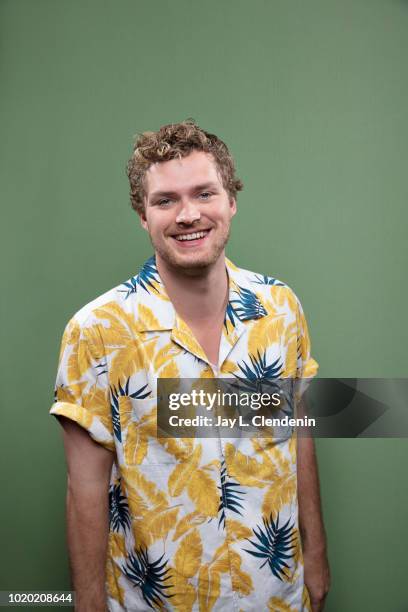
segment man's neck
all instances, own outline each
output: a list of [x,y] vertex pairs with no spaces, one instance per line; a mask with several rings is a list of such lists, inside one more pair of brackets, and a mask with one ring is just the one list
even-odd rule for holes
[[177,313],[186,323],[199,325],[224,316],[226,306],[228,299],[228,276],[226,270],[225,257],[223,252],[214,264],[205,268],[192,271],[185,271],[180,268],[171,267],[156,254],[157,269],[166,289],[168,295]]

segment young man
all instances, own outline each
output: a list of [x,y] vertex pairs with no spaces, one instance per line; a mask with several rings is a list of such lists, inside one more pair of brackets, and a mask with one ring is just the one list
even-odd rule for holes
[[318,366],[311,357],[307,327],[300,303],[290,288],[274,279],[236,268],[223,253],[236,209],[236,195],[243,185],[235,176],[234,163],[224,142],[188,121],[143,134],[136,143],[128,168],[132,204],[150,238],[156,253],[133,278],[91,302],[75,315],[64,332],[56,390],[56,402],[50,411],[62,421],[68,469],[67,519],[70,561],[78,611],[163,609],[212,611],[265,610],[280,611],[321,610],[330,583],[313,441],[309,438],[266,439],[236,438],[157,438],[156,433],[157,387],[158,378],[279,378],[314,376]]

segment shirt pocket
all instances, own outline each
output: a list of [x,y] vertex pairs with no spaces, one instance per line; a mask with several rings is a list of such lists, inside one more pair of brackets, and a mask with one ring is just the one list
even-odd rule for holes
[[177,461],[173,455],[165,450],[169,440],[157,438],[157,397],[145,399],[136,399],[129,396],[119,396],[119,408],[122,434],[123,456],[125,464],[130,465],[156,465],[175,464]]

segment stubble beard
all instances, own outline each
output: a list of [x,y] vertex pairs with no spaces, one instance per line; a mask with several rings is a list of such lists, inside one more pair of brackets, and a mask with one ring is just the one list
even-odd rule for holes
[[152,245],[155,251],[160,257],[169,267],[181,269],[185,271],[190,270],[198,270],[207,268],[215,263],[222,254],[230,236],[230,224],[227,229],[222,233],[214,243],[210,251],[206,255],[197,253],[190,253],[188,258],[179,255],[163,241],[157,240],[149,234]]

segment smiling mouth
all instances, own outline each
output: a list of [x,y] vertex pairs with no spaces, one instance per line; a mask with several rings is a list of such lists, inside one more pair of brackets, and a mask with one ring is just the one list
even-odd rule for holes
[[175,240],[181,244],[195,244],[204,240],[210,232],[212,230],[204,230],[196,232],[187,232],[173,236],[172,236]]

